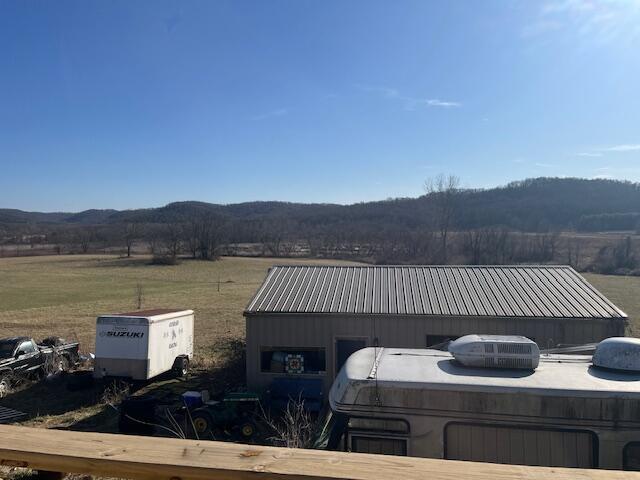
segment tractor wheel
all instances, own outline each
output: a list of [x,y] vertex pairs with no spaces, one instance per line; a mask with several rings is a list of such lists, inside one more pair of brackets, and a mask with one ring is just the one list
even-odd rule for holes
[[202,411],[196,411],[191,414],[194,429],[200,439],[211,434],[213,427],[213,421],[210,414],[206,412]]
[[243,439],[249,439],[251,438],[255,435],[256,431],[256,427],[254,423],[249,421],[245,421],[240,424],[240,433]]

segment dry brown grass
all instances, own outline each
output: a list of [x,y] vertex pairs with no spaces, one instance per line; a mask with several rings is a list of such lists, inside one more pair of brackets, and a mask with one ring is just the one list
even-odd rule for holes
[[636,337],[640,337],[640,277],[614,276],[610,275],[590,274],[584,274],[585,278],[595,287],[629,316],[629,328],[627,334]]
[[298,263],[322,263],[324,261],[226,257],[214,262],[185,261],[178,265],[166,266],[150,265],[150,256],[141,256],[130,259],[97,255],[53,256],[10,258],[0,258],[0,326],[3,335],[30,335],[37,339],[50,335],[79,339],[83,352],[92,351],[94,346],[95,318],[100,314],[127,311],[138,308],[138,284],[144,289],[144,307],[164,307],[193,308],[196,314],[196,354],[203,353],[222,338],[244,338],[243,310],[265,277],[269,267],[275,264]]

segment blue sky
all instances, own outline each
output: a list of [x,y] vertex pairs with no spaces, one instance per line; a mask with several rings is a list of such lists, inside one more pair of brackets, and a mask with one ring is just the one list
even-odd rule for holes
[[533,176],[573,176],[640,180],[640,1],[385,1],[304,0],[206,1],[63,1],[0,0],[0,207],[43,211],[149,207],[189,199],[223,203],[258,200],[350,203],[392,197],[421,195],[424,179],[442,172],[459,175],[465,187],[489,187]]

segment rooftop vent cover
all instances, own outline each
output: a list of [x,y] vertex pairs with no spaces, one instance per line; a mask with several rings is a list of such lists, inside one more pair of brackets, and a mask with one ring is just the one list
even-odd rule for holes
[[466,366],[492,368],[529,369],[536,369],[539,363],[540,352],[537,344],[528,338],[521,336],[475,335],[465,335],[449,344],[449,351],[457,361]]
[[600,342],[597,346],[592,358],[593,366],[615,370],[640,372],[640,339],[625,337],[611,337]]

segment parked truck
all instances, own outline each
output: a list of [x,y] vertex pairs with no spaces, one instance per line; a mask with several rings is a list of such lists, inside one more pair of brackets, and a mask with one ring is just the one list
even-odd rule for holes
[[552,466],[640,470],[640,339],[612,338],[599,343],[593,356],[540,354],[535,343],[522,337],[473,336],[458,339],[449,346],[449,352],[426,349],[365,348],[351,355],[334,382],[329,395],[330,408],[316,442],[316,448],[485,462]]
[[38,344],[32,338],[24,336],[13,337],[0,339],[0,398],[6,396],[11,390],[19,379],[27,377],[34,377],[46,373],[57,371],[66,371],[78,362],[79,357],[78,352],[79,346],[78,342],[67,342],[58,337],[48,337]]
[[181,376],[186,375],[193,355],[194,315],[193,310],[155,309],[116,314],[102,315],[97,318],[96,331],[96,346],[94,366],[94,378],[114,377],[132,380],[147,380],[167,372],[172,371]]

